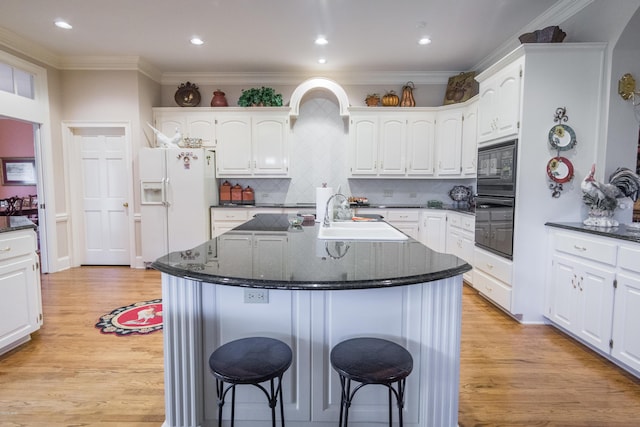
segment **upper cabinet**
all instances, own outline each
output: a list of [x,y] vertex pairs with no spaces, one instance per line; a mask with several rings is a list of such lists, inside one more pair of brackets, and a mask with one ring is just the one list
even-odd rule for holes
[[350,121],[350,129],[349,133],[350,143],[349,157],[350,161],[350,174],[354,177],[378,177],[391,178],[426,177],[434,175],[435,115],[432,111],[417,112],[376,110],[370,111],[352,111]]
[[177,129],[187,138],[201,138],[204,146],[216,148],[217,154],[216,174],[220,177],[289,177],[289,108],[226,108],[222,109],[208,108],[155,108],[154,113],[156,127],[162,132],[169,136],[173,135]]
[[173,136],[177,130],[181,132],[183,137],[192,138],[200,138],[203,142],[203,146],[210,147],[215,147],[216,132],[214,116],[209,112],[198,111],[195,109],[188,109],[191,111],[184,111],[185,109],[168,108],[166,109],[154,109],[155,127],[167,136]]
[[505,68],[480,83],[478,121],[478,143],[482,143],[518,134],[520,115],[520,104],[522,73],[524,62],[524,57],[504,67]]
[[349,154],[350,176],[360,178],[425,178],[474,177],[476,173],[477,127],[477,108],[475,99],[464,104],[454,106],[431,108],[394,109],[386,107],[351,108],[349,133],[350,143]]

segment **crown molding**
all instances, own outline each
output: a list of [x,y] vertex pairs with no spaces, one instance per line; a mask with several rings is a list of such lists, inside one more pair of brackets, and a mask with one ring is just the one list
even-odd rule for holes
[[[317,72],[273,72],[269,73],[247,72],[201,72],[189,73],[167,72],[162,74],[161,85],[178,85],[186,81],[195,82],[200,85],[240,85],[244,84],[297,85],[306,80],[318,77]],[[459,74],[460,71],[419,72],[388,71],[390,72],[323,72],[322,76],[338,82],[343,85],[397,84],[401,82],[411,81],[415,84],[446,84],[451,76]]]
[[160,82],[162,74],[154,65],[137,56],[68,56],[62,58],[60,69],[65,70],[124,70],[137,71],[156,81]]
[[16,34],[0,26],[0,45],[12,50],[27,57],[54,68],[59,69],[61,64],[60,56],[51,51]]
[[582,10],[594,1],[592,0],[560,0],[555,4],[524,27],[519,33],[515,35],[474,66],[474,70],[480,71],[484,70],[514,50],[520,45],[519,36],[525,33],[530,32],[550,26],[559,25]]

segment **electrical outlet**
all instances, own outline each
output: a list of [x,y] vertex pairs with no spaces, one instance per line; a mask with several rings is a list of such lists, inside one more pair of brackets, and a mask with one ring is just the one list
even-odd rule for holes
[[409,198],[417,198],[417,193],[415,193],[411,192],[413,193],[409,193]]
[[383,190],[383,197],[393,197],[393,190],[390,190],[387,189]]
[[269,303],[269,291],[265,289],[244,289],[244,303]]
[[269,198],[270,196],[270,194],[268,193],[262,193],[262,197],[265,198]]

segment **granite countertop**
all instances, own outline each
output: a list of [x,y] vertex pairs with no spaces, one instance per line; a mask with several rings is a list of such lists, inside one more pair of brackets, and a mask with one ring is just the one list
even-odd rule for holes
[[545,225],[547,226],[592,234],[600,236],[640,243],[640,228],[634,228],[624,224],[614,227],[601,227],[587,226],[580,222],[562,223],[547,222]]
[[35,224],[25,216],[0,216],[0,233],[8,232],[13,231],[30,228],[36,228]]
[[[435,208],[427,206],[427,204],[370,204],[366,205],[350,206],[354,208],[391,209],[423,209],[446,210],[474,215],[476,211],[472,208],[457,208],[452,205],[445,204],[440,208]],[[301,203],[263,204],[248,205],[242,204],[232,204],[212,205],[211,208],[280,208],[308,210],[314,210],[315,212],[316,205],[309,203]]]
[[[204,282],[245,287],[297,290],[327,290],[381,288],[414,284],[438,280],[455,276],[471,270],[471,266],[463,260],[452,255],[436,252],[411,238],[403,241],[352,241],[320,240],[317,236],[320,224],[314,223],[308,226],[290,227],[287,214],[261,214],[238,227],[192,249],[168,254],[155,261],[151,267],[167,274]],[[256,267],[262,263],[262,268]]]

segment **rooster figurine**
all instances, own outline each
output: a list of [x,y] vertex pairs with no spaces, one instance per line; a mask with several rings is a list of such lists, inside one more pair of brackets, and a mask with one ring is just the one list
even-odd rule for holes
[[606,227],[611,227],[619,225],[617,220],[612,219],[614,211],[619,205],[619,199],[629,197],[635,202],[640,194],[640,177],[630,169],[626,168],[619,168],[614,171],[609,178],[609,184],[603,184],[596,181],[594,177],[595,171],[595,164],[593,164],[590,172],[584,179],[581,184],[581,188],[583,193],[583,201],[589,208],[589,217],[583,221],[584,225]]
[[173,137],[170,138],[151,125],[152,124],[146,123],[153,131],[157,137],[158,140],[163,148],[172,148],[179,147],[179,143],[182,139],[182,134],[180,133],[178,128],[176,128],[176,131]]

